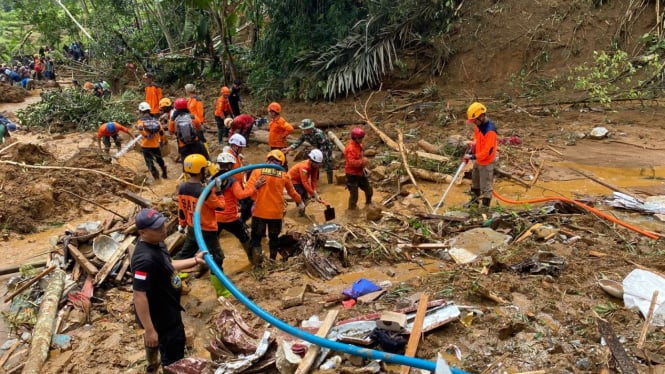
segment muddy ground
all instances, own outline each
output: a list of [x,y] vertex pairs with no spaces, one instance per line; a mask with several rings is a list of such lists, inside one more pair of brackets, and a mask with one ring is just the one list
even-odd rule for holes
[[[649,330],[643,350],[636,347],[645,318],[596,286],[601,277],[619,281],[640,265],[665,274],[662,239],[655,241],[567,205],[558,205],[555,213],[543,214],[543,204],[509,204],[497,201],[487,217],[498,216],[488,225],[515,238],[537,222],[561,231],[547,241],[536,234],[469,264],[458,265],[439,250],[412,250],[392,256],[398,242],[440,242],[488,222],[475,212],[463,223],[424,218],[424,204],[416,195],[400,196],[385,205],[383,219],[373,224],[365,220],[365,209],[355,213],[345,211],[347,193],[342,186],[322,184],[321,195],[336,207],[337,221],[359,236],[349,243],[351,266],[340,268],[342,273],[327,282],[307,275],[301,257],[260,272],[252,272],[243,251],[231,237],[223,236],[222,245],[226,254],[225,271],[238,288],[267,311],[295,326],[316,313],[322,319],[330,308],[340,308],[339,320],[409,304],[421,291],[463,306],[464,323],[455,321],[424,335],[417,356],[432,360],[439,351],[455,366],[468,372],[515,373],[538,370],[561,373],[620,371],[607,346],[602,343],[595,316],[607,319],[639,372],[659,372],[665,362],[665,335],[661,327]],[[587,61],[592,50],[608,43],[614,26],[622,22],[627,0],[595,7],[584,1],[553,1],[519,7],[488,0],[461,7],[466,20],[451,40],[456,50],[445,77],[436,82],[438,97],[423,96],[423,89],[433,86],[427,79],[406,82],[394,79],[372,98],[366,112],[390,137],[397,140],[397,128],[403,130],[408,148],[422,138],[443,147],[451,134],[470,139],[472,130],[463,120],[465,108],[475,97],[487,104],[503,138],[519,136],[522,144],[501,146],[499,167],[521,181],[498,176],[494,191],[515,201],[560,195],[585,200],[623,220],[664,235],[665,225],[651,216],[610,209],[599,200],[612,191],[571,169],[581,170],[640,197],[665,194],[665,125],[660,121],[665,111],[658,100],[614,104],[610,109],[589,103],[553,105],[554,97],[578,97],[580,93],[564,90],[540,91],[553,82],[570,87],[563,75],[569,66]],[[6,241],[0,243],[6,267],[42,259],[49,248],[49,238],[86,221],[105,221],[111,214],[62,190],[66,189],[129,217],[137,208],[117,195],[129,186],[96,173],[70,170],[38,169],[0,164],[0,212]],[[131,310],[131,287],[127,285],[96,291],[102,301],[94,305],[91,325],[81,327],[81,316],[74,313],[65,332],[73,337],[71,350],[52,350],[46,365],[48,373],[141,372],[143,368],[142,340]],[[169,156],[170,179],[152,184],[139,153],[133,152],[110,164],[96,149],[92,134],[46,134],[34,131],[14,133],[20,143],[0,153],[0,159],[38,166],[67,166],[97,169],[130,183],[149,186],[139,194],[165,208],[173,204],[178,166]],[[211,328],[221,308],[207,279],[189,279],[192,292],[183,297],[189,356],[211,357],[205,347],[212,335]],[[361,122],[354,109],[362,109],[369,94],[332,103],[283,102],[285,118],[294,124],[307,116],[318,122]],[[391,281],[387,294],[374,303],[343,310],[339,303],[324,303],[362,276],[376,282]],[[549,251],[566,260],[561,274],[529,274],[507,270],[540,251]],[[368,129],[367,148],[376,151],[371,167],[389,170],[397,157]],[[315,286],[301,306],[282,310],[281,296],[287,288],[305,283]],[[378,203],[397,193],[396,178],[404,172],[387,173],[385,180],[375,180]],[[458,210],[467,199],[468,179],[452,189],[443,210]],[[291,205],[285,219],[285,230],[304,232],[312,222],[296,216]],[[446,185],[419,181],[427,199],[435,204]],[[268,148],[252,143],[246,153],[246,163],[261,162]],[[640,36],[652,18],[647,11],[638,14],[629,31]],[[610,136],[599,141],[582,136],[598,125],[608,128]],[[261,328],[264,323],[233,300],[250,327]],[[27,355],[25,345],[12,354],[4,369],[16,367]],[[263,115],[263,105],[245,96],[245,111]],[[10,116],[24,104],[0,104],[0,111]],[[458,158],[436,168],[448,174],[458,168]],[[307,207],[317,223],[323,223],[323,208]],[[366,233],[366,227],[390,250],[390,257]],[[350,125],[332,129],[345,141]],[[383,372],[398,372],[398,367],[386,365]],[[211,103],[216,87],[203,96]],[[521,67],[527,67],[525,79],[518,79]],[[459,349],[461,359],[454,357],[452,346]],[[415,187],[406,184],[407,193],[415,193]],[[419,159],[415,165],[433,166]],[[346,372],[353,372],[345,360]]]

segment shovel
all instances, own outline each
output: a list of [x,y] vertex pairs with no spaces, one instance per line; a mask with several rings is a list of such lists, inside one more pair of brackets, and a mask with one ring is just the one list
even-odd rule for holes
[[437,210],[443,205],[444,201],[452,186],[453,185],[464,168],[466,164],[466,162],[462,162],[458,168],[456,172],[446,190],[437,204],[434,209],[433,214],[436,214]]
[[325,221],[329,221],[335,219],[335,211],[334,207],[333,207],[325,201],[323,200],[319,200],[319,202],[325,206],[324,215]]

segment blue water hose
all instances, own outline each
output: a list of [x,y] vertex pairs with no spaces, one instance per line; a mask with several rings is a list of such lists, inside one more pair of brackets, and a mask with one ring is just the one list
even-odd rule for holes
[[[204,258],[212,272],[231,293],[237,299],[250,310],[261,318],[284,332],[322,347],[358,356],[371,360],[377,360],[427,370],[434,372],[436,368],[436,362],[364,348],[329,340],[309,333],[290,325],[270,314],[262,309],[240,291],[225,275],[214,261],[206,245],[202,235],[200,213],[204,202],[215,184],[213,179],[204,189],[196,205],[193,221],[195,237],[201,251],[205,252]],[[270,164],[253,164],[234,169],[215,178],[222,181],[238,173],[261,168],[268,168],[284,170],[281,166]],[[463,370],[450,368],[453,374],[467,374]]]

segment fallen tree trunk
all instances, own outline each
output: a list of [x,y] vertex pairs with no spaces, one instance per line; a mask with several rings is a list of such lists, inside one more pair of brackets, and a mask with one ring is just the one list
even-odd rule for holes
[[329,139],[334,143],[339,150],[343,153],[345,148],[344,144],[341,141],[336,135],[333,131],[328,131],[327,136],[328,134]]
[[424,150],[425,151],[430,153],[437,154],[439,151],[439,147],[436,146],[430,143],[425,140],[422,139],[417,142],[418,146]]
[[452,183],[452,176],[447,174],[440,173],[423,169],[417,168],[410,168],[414,176],[420,179],[434,182],[439,183]]
[[46,265],[46,260],[45,260],[34,263],[27,264],[21,265],[15,265],[2,268],[0,268],[0,275],[3,275],[16,273],[20,271],[21,266],[26,266],[34,268],[42,267]]
[[58,310],[58,304],[63,292],[66,273],[60,269],[56,269],[51,277],[41,304],[36,324],[32,334],[32,339],[29,354],[22,372],[24,374],[39,374],[48,356]]

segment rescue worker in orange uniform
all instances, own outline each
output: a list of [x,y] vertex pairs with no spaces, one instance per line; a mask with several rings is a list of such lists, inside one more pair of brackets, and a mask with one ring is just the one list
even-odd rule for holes
[[243,136],[248,141],[253,127],[255,123],[255,118],[248,114],[241,114],[232,119],[228,118],[224,120],[225,127],[228,128],[229,134],[231,136],[235,134],[239,134]]
[[491,202],[493,187],[493,174],[494,164],[497,154],[497,131],[495,123],[489,119],[486,114],[487,110],[485,106],[478,102],[474,102],[467,108],[467,122],[474,125],[474,140],[466,143],[470,146],[470,152],[464,155],[464,161],[473,160],[471,199],[465,206],[470,207],[478,204],[479,197],[482,203],[481,208],[489,208]]
[[[232,134],[228,141],[228,146],[224,148],[223,152],[229,153],[234,157],[236,161],[232,168],[235,169],[243,166],[242,157],[242,150],[247,146],[246,138],[239,134]],[[254,203],[250,196],[239,200],[240,205],[241,219],[242,222],[246,222],[251,216],[251,210]],[[244,173],[236,173],[234,176],[241,186],[244,186]]]
[[[259,178],[264,177],[267,183],[254,194],[253,199],[255,203],[252,214],[251,235],[252,265],[261,266],[263,255],[261,241],[268,229],[270,259],[275,261],[277,255],[280,250],[279,235],[282,229],[285,202],[283,192],[285,188],[288,194],[297,202],[299,211],[304,212],[305,206],[300,195],[296,191],[286,171],[269,168],[253,169],[247,185],[255,185]],[[267,155],[267,163],[283,166],[285,162],[285,155],[279,150],[272,150]],[[285,254],[281,257],[286,260]]]
[[[187,181],[182,183],[178,187],[178,232],[186,232],[185,241],[181,250],[176,254],[175,259],[184,259],[194,257],[200,249],[196,241],[193,226],[193,217],[198,200],[205,186],[207,178],[207,169],[210,163],[202,154],[191,154],[183,160],[183,170],[188,177]],[[207,197],[200,212],[201,229],[204,241],[215,262],[222,269],[224,255],[218,240],[216,211],[225,209],[224,201],[219,201],[214,189]]]
[[368,160],[364,156],[362,142],[366,132],[361,128],[353,128],[351,132],[351,139],[345,148],[344,152],[345,162],[346,186],[350,194],[348,202],[348,209],[351,210],[357,209],[358,191],[359,188],[363,190],[365,194],[365,199],[366,205],[371,205],[372,201],[373,189],[365,172],[365,168],[368,164]]
[[206,144],[206,140],[204,134],[204,124],[205,120],[203,103],[199,99],[196,93],[196,89],[195,85],[191,84],[185,84],[185,90],[187,98],[187,107],[189,111],[193,117],[192,121],[194,126],[198,133],[197,135],[205,146]]
[[228,128],[224,124],[224,119],[227,117],[232,117],[233,115],[231,107],[228,98],[231,92],[228,87],[225,86],[220,89],[220,95],[217,100],[216,103],[214,115],[218,131],[218,145],[222,145],[225,137],[228,137]]
[[112,138],[118,150],[122,149],[121,148],[121,140],[119,137],[119,132],[123,132],[128,134],[133,137],[127,128],[116,122],[110,121],[103,124],[99,127],[97,134],[98,146],[101,150],[101,145],[103,141],[104,147],[104,151],[109,154],[110,150]]
[[159,173],[154,165],[154,161],[159,165],[162,171],[161,177],[167,179],[167,169],[161,154],[161,147],[163,143],[164,132],[159,123],[150,113],[150,105],[146,102],[140,102],[138,109],[141,116],[137,122],[137,128],[140,132],[142,137],[141,144],[144,160],[148,169],[155,180],[158,180],[160,177]]
[[148,72],[143,75],[143,79],[146,85],[144,89],[145,95],[145,100],[150,106],[150,113],[153,117],[158,118],[160,114],[159,105],[160,101],[163,96],[162,89],[153,81],[154,77],[153,74]]
[[[209,160],[209,155],[199,136],[195,126],[193,117],[188,108],[188,104],[186,98],[177,98],[174,103],[174,109],[171,113],[168,123],[168,130],[171,135],[175,135],[178,143],[178,151],[180,155],[180,160],[184,160],[188,155],[195,154],[201,154]],[[191,134],[187,134],[176,126],[176,122],[180,122],[178,118],[182,116],[183,118],[183,123],[186,123],[193,128],[190,129]]]
[[281,115],[282,108],[280,104],[276,102],[271,102],[268,107],[268,111],[270,119],[269,126],[269,135],[268,144],[272,151],[276,149],[281,150],[287,147],[287,137],[294,131],[294,127],[285,120]]
[[323,155],[321,151],[317,149],[310,150],[307,160],[302,161],[293,166],[289,171],[289,175],[296,190],[304,201],[308,200],[309,197],[313,197],[317,201],[321,201],[316,190],[319,178],[319,171],[323,161]]
[[[252,256],[249,233],[245,224],[240,218],[238,207],[239,200],[250,197],[259,189],[264,185],[266,181],[265,177],[259,177],[254,185],[248,185],[244,188],[241,182],[232,177],[222,181],[215,179],[216,185],[216,193],[219,199],[224,201],[225,210],[216,210],[216,215],[218,227],[218,237],[225,230],[234,235],[240,242],[247,255],[250,262],[252,261]],[[231,153],[223,152],[218,155],[217,160],[219,171],[213,178],[217,177],[235,168],[236,159]]]

